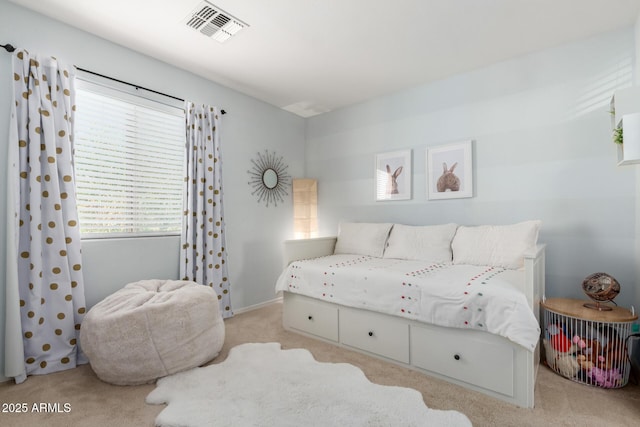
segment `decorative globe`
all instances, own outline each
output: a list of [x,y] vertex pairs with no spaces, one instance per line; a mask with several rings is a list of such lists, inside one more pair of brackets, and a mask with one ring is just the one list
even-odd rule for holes
[[610,310],[610,308],[600,306],[599,302],[607,302],[612,301],[620,293],[620,284],[615,278],[608,274],[600,272],[589,275],[585,278],[582,285],[583,290],[587,296],[596,302],[596,304],[585,304],[586,307],[593,308],[600,310]]

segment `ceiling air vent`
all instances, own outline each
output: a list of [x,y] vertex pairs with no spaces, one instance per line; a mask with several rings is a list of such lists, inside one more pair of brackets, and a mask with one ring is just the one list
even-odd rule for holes
[[188,27],[193,29],[208,37],[212,38],[219,42],[224,42],[241,30],[249,25],[232,16],[218,7],[206,1],[204,1],[197,6],[187,17],[184,22]]

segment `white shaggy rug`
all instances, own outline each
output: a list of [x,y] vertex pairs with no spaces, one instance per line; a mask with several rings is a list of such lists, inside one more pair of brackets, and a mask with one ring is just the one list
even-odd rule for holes
[[227,359],[220,363],[175,374],[158,380],[156,389],[146,397],[147,404],[169,404],[156,418],[156,426],[176,426],[425,426],[472,426],[467,417],[460,412],[433,410],[425,405],[421,394],[414,389],[379,385],[370,382],[359,368],[345,363],[320,363],[305,349],[282,350],[279,343],[250,343],[231,348]]

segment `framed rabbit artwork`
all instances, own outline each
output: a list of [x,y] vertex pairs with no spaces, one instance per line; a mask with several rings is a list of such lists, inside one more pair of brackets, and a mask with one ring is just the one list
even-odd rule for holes
[[430,147],[427,147],[426,159],[427,171],[427,193],[429,200],[438,199],[468,198],[473,196],[473,173],[472,140]]
[[375,187],[376,201],[405,200],[411,199],[412,195],[411,149],[391,152],[381,153],[376,155],[375,166]]

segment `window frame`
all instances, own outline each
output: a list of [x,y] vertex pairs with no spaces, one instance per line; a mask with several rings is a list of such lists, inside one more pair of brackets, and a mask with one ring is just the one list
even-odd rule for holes
[[[185,138],[181,147],[186,147],[186,134],[185,105],[184,101],[146,90],[144,88],[78,70],[76,70],[75,80],[76,90],[83,90],[118,99],[128,103],[132,103],[151,108],[173,115],[178,116],[178,110],[183,120],[183,134]],[[133,231],[127,232],[93,233],[81,232],[81,240],[90,240],[142,238],[180,236],[181,230],[152,232],[143,232]],[[185,161],[185,155],[182,159],[182,175],[178,178],[181,183],[184,179]],[[79,218],[81,230],[82,230],[82,218]],[[179,219],[179,223],[182,224],[182,214]],[[78,133],[74,128],[75,137]],[[182,193],[185,186],[181,186]],[[74,155],[74,164],[76,160]]]

